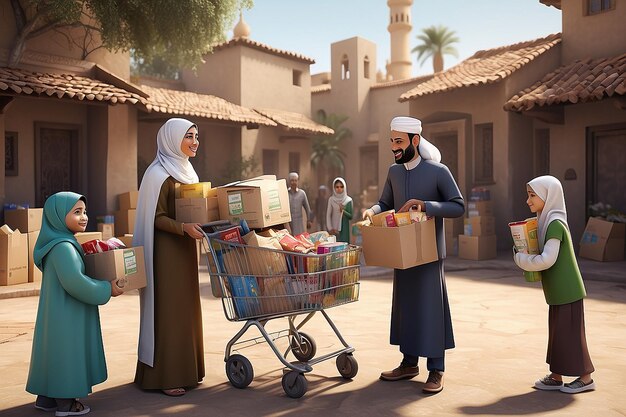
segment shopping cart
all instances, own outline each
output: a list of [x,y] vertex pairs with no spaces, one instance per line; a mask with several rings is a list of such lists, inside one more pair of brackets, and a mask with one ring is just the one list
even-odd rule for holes
[[[304,254],[251,246],[222,239],[224,233],[205,233],[204,245],[207,255],[213,295],[221,299],[226,318],[230,321],[245,321],[243,328],[227,343],[225,352],[226,374],[232,385],[238,388],[245,388],[253,381],[254,373],[251,362],[242,354],[231,354],[232,350],[237,350],[266,342],[284,366],[282,386],[288,397],[300,398],[307,392],[308,384],[305,373],[312,371],[314,365],[336,357],[336,367],[343,378],[350,379],[357,375],[358,365],[353,355],[354,348],[345,341],[325,310],[340,305],[357,301],[359,293],[359,264],[361,248],[353,245],[343,250],[326,254]],[[299,330],[319,311],[344,347],[342,349],[316,357],[316,343],[310,335]],[[278,318],[287,318],[289,328],[269,333],[264,327],[269,321]],[[251,326],[255,326],[262,336],[239,341]],[[283,355],[274,342],[284,337],[289,338],[289,346]],[[297,361],[290,362],[286,358],[291,351]],[[298,314],[305,317],[297,323]]]

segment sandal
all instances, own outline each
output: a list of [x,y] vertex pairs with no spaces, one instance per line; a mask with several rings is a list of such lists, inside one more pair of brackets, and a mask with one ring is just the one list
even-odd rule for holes
[[56,411],[57,409],[57,404],[55,399],[41,395],[38,395],[36,399],[35,406],[35,408],[46,412]]
[[187,391],[183,388],[173,388],[171,389],[163,389],[162,392],[166,395],[176,397],[184,395],[186,392]]
[[90,407],[83,404],[78,400],[74,400],[70,406],[69,410],[63,411],[57,409],[55,416],[58,417],[75,416],[84,415],[90,412]]
[[548,391],[560,390],[563,385],[563,382],[555,379],[550,375],[547,375],[541,379],[537,380],[534,385],[536,389]]

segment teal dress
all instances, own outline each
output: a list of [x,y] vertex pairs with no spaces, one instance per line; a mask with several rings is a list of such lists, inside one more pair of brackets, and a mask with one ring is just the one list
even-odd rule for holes
[[105,381],[107,376],[99,316],[98,305],[105,304],[111,297],[111,284],[107,281],[95,280],[85,275],[82,249],[72,234],[65,225],[65,217],[81,196],[75,193],[63,192],[51,196],[44,205],[44,215],[41,231],[35,246],[34,255],[35,264],[43,271],[43,276],[35,328],[29,373],[26,389],[30,393],[58,399],[81,398],[92,392],[92,386]]

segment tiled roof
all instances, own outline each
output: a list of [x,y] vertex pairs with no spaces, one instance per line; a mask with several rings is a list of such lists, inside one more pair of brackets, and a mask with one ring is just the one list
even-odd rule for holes
[[561,8],[561,0],[539,0],[540,2],[541,3],[547,6],[552,6],[560,10]]
[[13,95],[46,96],[79,100],[104,102],[109,104],[128,103],[134,104],[138,103],[145,104],[146,99],[138,94],[95,79],[71,74],[45,73],[34,72],[16,68],[0,67],[0,93],[4,92]]
[[463,61],[457,65],[445,71],[434,74],[433,78],[420,84],[409,91],[401,95],[400,101],[410,100],[424,95],[448,91],[459,88],[480,85],[484,85],[499,82],[553,47],[561,42],[561,34],[553,34],[546,37],[516,44],[477,52],[471,57]]
[[387,81],[375,84],[370,87],[371,89],[375,89],[393,87],[406,84],[415,84],[424,82],[433,78],[434,74],[428,74],[430,75],[419,76],[406,79],[399,80]]
[[298,113],[275,109],[271,109],[263,108],[264,109],[255,108],[255,111],[271,119],[287,130],[309,134],[317,134],[330,135],[334,134],[334,130],[326,126],[319,124],[302,114]]
[[270,53],[276,55],[297,60],[311,64],[315,63],[315,60],[299,54],[274,48],[265,44],[252,40],[246,37],[237,37],[219,44],[213,45],[213,51],[216,51],[238,45],[248,46],[248,47]]
[[250,109],[237,105],[226,100],[215,96],[199,94],[191,92],[152,87],[147,85],[141,85],[142,90],[149,94],[146,106],[149,111],[170,114],[192,116],[245,124],[256,124],[266,126],[277,126],[277,124],[268,118],[262,116]]
[[616,57],[592,60],[578,60],[569,65],[561,67],[543,77],[543,79],[512,97],[503,107],[507,110],[522,111],[531,109],[536,106],[545,106],[568,103],[581,103],[601,100],[607,97],[626,94],[626,53]]
[[331,85],[329,84],[320,84],[322,85],[312,86],[311,88],[311,92],[312,94],[326,92],[331,91]]

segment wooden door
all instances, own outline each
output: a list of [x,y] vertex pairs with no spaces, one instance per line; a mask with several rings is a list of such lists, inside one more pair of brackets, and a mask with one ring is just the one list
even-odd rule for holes
[[626,125],[610,125],[612,126],[590,128],[588,136],[587,163],[588,170],[587,183],[587,201],[589,205],[599,202],[611,205],[622,213],[626,213],[626,193],[624,193],[624,184],[626,184]]

